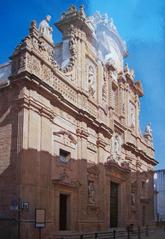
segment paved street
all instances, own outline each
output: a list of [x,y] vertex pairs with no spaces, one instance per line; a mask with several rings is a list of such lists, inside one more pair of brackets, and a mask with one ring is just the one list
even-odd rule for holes
[[150,231],[149,236],[141,236],[141,239],[165,239],[165,231],[162,230],[164,229],[159,229],[161,230],[156,230],[155,232],[151,232]]

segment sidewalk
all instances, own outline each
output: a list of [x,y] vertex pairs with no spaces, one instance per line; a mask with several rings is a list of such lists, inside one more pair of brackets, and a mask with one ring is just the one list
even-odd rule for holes
[[152,232],[149,232],[149,236],[141,236],[141,239],[165,239],[165,231],[162,230],[164,229],[160,229]]

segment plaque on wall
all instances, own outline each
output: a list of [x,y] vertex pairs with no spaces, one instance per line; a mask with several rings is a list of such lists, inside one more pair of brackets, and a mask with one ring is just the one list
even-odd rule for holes
[[44,209],[35,209],[35,227],[38,228],[44,228],[46,223],[46,210]]

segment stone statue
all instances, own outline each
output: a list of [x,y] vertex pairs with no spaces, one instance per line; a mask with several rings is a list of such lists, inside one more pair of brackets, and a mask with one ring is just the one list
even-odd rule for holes
[[125,64],[124,71],[125,73],[129,73],[129,71],[128,64]]
[[90,181],[88,181],[88,199],[89,203],[95,203],[95,193],[94,182]]
[[120,140],[118,136],[116,134],[114,141],[114,151],[115,155],[119,155],[120,153]]
[[135,73],[133,69],[130,69],[130,76],[132,80],[135,78]]
[[90,65],[88,69],[88,88],[89,94],[93,97],[94,97],[95,91],[94,87],[95,83],[95,73],[93,67]]
[[148,135],[152,137],[152,132],[151,123],[148,123],[145,129],[145,135]]
[[106,12],[102,17],[102,21],[104,25],[105,23],[105,25],[109,23],[109,21],[108,14]]
[[136,202],[135,195],[135,193],[133,192],[131,192],[131,205],[134,206]]
[[134,128],[135,126],[135,112],[133,107],[131,107],[130,117],[131,123],[131,127]]
[[104,82],[102,88],[102,98],[105,102],[107,99],[107,86],[106,77],[104,74]]
[[131,204],[133,207],[136,203],[136,195],[137,187],[136,183],[137,183],[135,180],[135,182],[131,184]]
[[43,19],[39,25],[39,31],[41,34],[43,36],[52,43],[53,43],[52,34],[53,30],[52,27],[50,27],[49,23],[51,19],[51,16],[49,15],[47,16],[46,17],[44,20]]

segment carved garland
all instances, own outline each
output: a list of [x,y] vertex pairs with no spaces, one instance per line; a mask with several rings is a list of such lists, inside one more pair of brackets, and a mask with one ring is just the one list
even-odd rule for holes
[[73,65],[74,66],[77,59],[77,42],[78,36],[77,38],[77,33],[76,28],[75,30],[73,26],[71,26],[71,32],[70,36],[71,36],[69,43],[69,48],[71,56],[70,59],[69,63],[66,67],[65,69],[61,69],[60,67],[60,71],[61,70],[65,73],[69,72],[73,69]]

